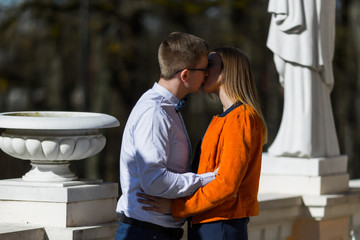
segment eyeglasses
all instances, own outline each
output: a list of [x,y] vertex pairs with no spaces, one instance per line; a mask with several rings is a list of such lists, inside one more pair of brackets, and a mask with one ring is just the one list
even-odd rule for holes
[[182,69],[174,73],[176,74],[186,69],[192,71],[201,71],[205,73],[208,73],[208,69],[206,68],[201,68],[203,69],[197,68],[186,68]]

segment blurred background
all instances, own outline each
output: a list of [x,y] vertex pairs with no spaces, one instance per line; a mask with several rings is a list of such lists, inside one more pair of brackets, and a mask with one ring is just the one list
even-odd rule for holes
[[[268,0],[0,0],[0,112],[33,110],[62,111],[83,111],[107,113],[117,118],[122,123],[120,127],[102,131],[107,139],[107,145],[101,153],[89,159],[76,161],[72,161],[72,170],[82,178],[100,178],[110,182],[119,182],[119,156],[122,132],[130,112],[139,97],[159,79],[159,69],[157,59],[157,51],[161,42],[170,32],[179,31],[190,33],[205,39],[212,48],[225,45],[237,47],[247,54],[250,59],[261,99],[262,107],[269,128],[269,143],[263,147],[265,152],[276,136],[281,120],[283,104],[283,89],[280,85],[271,52],[266,46],[270,15],[267,11]],[[348,169],[351,178],[360,178],[360,79],[360,0],[336,0],[336,45],[334,62],[335,87],[331,95],[334,115],[341,153],[349,156]],[[194,148],[204,133],[213,115],[221,113],[221,107],[216,98],[205,93],[191,95],[186,107],[182,113]],[[0,179],[20,177],[30,169],[29,161],[15,159],[0,151]]]

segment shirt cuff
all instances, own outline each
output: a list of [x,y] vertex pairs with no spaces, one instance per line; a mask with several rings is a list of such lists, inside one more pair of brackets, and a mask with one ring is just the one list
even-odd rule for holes
[[201,178],[202,187],[203,187],[209,183],[213,180],[214,180],[216,176],[213,172],[209,172],[207,173],[199,174],[199,175]]

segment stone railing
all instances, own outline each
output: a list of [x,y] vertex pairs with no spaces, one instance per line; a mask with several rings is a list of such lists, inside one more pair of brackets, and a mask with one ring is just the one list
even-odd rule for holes
[[260,211],[260,215],[256,217],[252,217],[248,227],[249,235],[249,239],[253,240],[330,240],[334,239],[351,240],[360,240],[360,180],[349,180],[350,187],[348,191],[343,193],[316,196],[312,195],[289,195],[276,193],[272,194],[259,194]]

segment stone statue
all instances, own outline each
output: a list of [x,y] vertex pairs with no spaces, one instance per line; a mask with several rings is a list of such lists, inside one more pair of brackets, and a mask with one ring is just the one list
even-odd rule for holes
[[269,154],[275,156],[286,156],[310,158],[319,157],[329,157],[339,155],[339,149],[331,105],[330,94],[334,84],[332,68],[332,62],[334,50],[335,32],[335,6],[336,0],[270,0],[268,10],[272,15],[268,36],[267,45],[274,54],[274,61],[279,74],[280,82],[284,88],[284,108],[280,128],[274,141],[268,150]]

